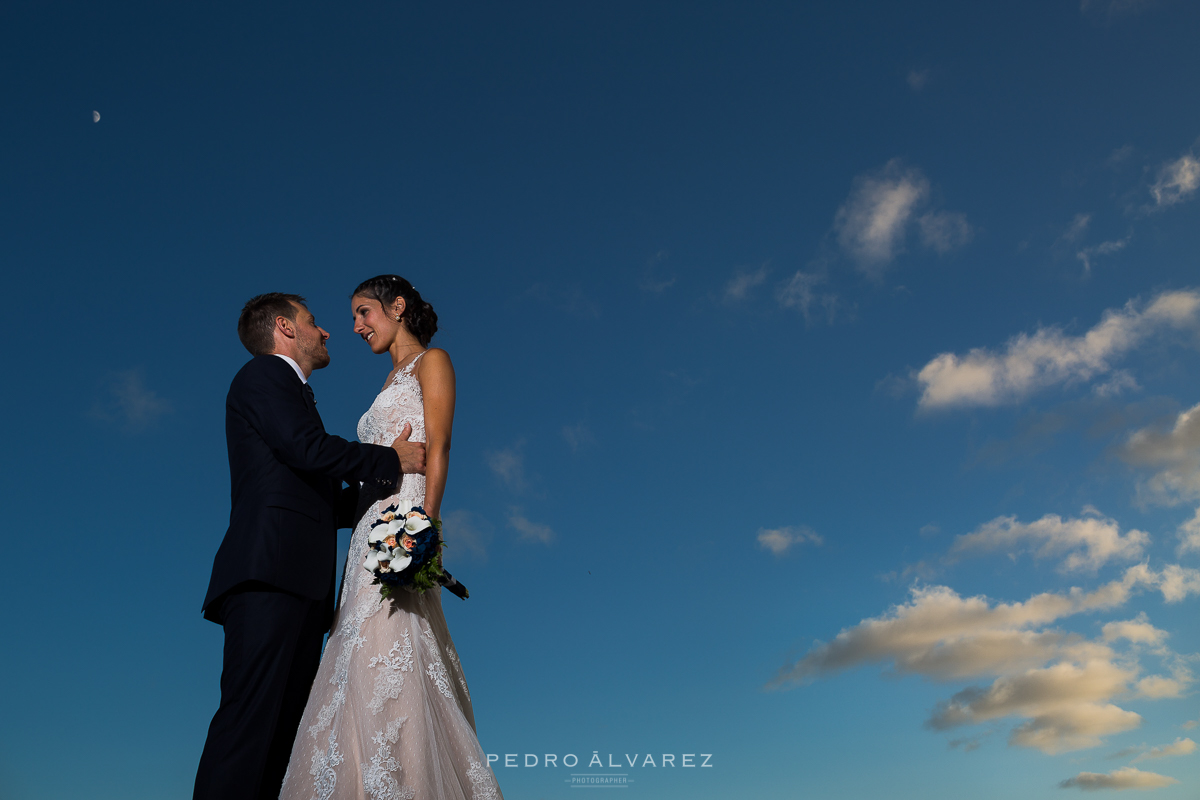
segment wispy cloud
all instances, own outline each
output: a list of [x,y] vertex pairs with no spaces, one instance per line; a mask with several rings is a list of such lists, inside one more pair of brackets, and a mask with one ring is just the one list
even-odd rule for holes
[[823,538],[807,526],[791,526],[775,529],[760,528],[757,534],[757,540],[762,548],[770,551],[777,556],[782,556],[795,546],[807,543],[818,545],[823,544]]
[[1101,242],[1101,243],[1083,248],[1077,251],[1076,257],[1083,265],[1085,273],[1090,273],[1093,259],[1099,256],[1106,256],[1118,252],[1126,247],[1131,240],[1132,233],[1121,239]]
[[922,244],[942,254],[966,243],[972,237],[972,229],[962,213],[933,210],[918,216],[920,209],[928,205],[930,182],[918,168],[905,166],[899,159],[893,159],[877,172],[860,176],[855,179],[850,195],[835,216],[834,227],[839,245],[857,264],[861,271],[870,277],[878,279],[897,255],[904,251],[905,243],[911,222],[917,222]]
[[546,304],[564,313],[583,319],[599,319],[601,315],[601,305],[578,285],[561,285],[542,282],[536,282],[526,290],[526,295],[532,299]]
[[1154,208],[1158,209],[1165,208],[1190,199],[1200,187],[1200,161],[1193,155],[1189,153],[1161,167],[1156,180],[1149,189],[1154,201]]
[[524,441],[520,440],[511,447],[485,453],[485,459],[488,466],[495,475],[509,488],[515,491],[523,491],[528,485],[525,473],[523,451]]
[[452,556],[456,556],[460,552],[465,552],[480,561],[486,561],[488,556],[488,547],[492,538],[492,526],[486,519],[469,511],[460,509],[443,514],[443,529],[445,541],[452,549]]
[[564,426],[562,429],[562,434],[572,452],[577,452],[586,447],[595,443],[595,438],[589,427],[582,422],[577,425],[571,426]]
[[832,323],[837,312],[839,301],[836,293],[820,291],[816,288],[826,283],[827,277],[822,273],[798,271],[776,288],[776,299],[782,308],[796,309],[804,316],[806,323],[811,323],[818,309],[828,322]]
[[764,283],[768,273],[768,265],[765,263],[756,269],[738,268],[733,278],[726,284],[723,294],[725,299],[731,301],[737,301],[745,299],[754,288]]
[[1076,242],[1086,233],[1091,221],[1091,214],[1085,213],[1078,213],[1061,236],[1062,239],[1068,242]]
[[1078,788],[1085,791],[1098,790],[1117,790],[1162,788],[1179,783],[1177,779],[1151,772],[1145,772],[1133,767],[1124,767],[1109,773],[1082,772],[1072,778],[1063,781],[1059,784],[1060,788]]
[[1133,759],[1133,763],[1146,760],[1154,760],[1169,757],[1193,754],[1197,749],[1196,743],[1189,738],[1177,738],[1173,743],[1154,747],[1142,753]]
[[969,242],[975,233],[968,223],[964,213],[939,211],[923,214],[918,221],[922,244],[940,254],[944,254]]
[[920,92],[928,82],[930,77],[931,72],[928,68],[920,69],[913,68],[907,73],[906,82],[913,91]]
[[1157,0],[1081,0],[1080,5],[1081,13],[1106,21],[1110,21],[1119,16],[1136,14],[1151,7],[1156,4]]
[[892,159],[879,173],[857,177],[850,195],[835,217],[835,228],[841,247],[856,260],[863,271],[877,277],[903,248],[906,229],[918,206],[927,198],[930,189],[928,181],[919,169],[904,167],[898,159]]
[[141,370],[134,369],[110,373],[89,412],[92,417],[106,421],[118,423],[131,431],[146,428],[173,410],[171,403],[146,386]]
[[521,509],[515,507],[510,510],[508,521],[510,526],[518,532],[518,538],[523,541],[538,542],[544,544],[550,544],[555,538],[554,531],[547,525],[531,521],[523,513]]
[[915,377],[922,390],[919,405],[922,410],[974,406],[995,406],[1019,402],[1038,391],[1056,385],[1086,382],[1113,371],[1112,361],[1126,354],[1151,335],[1164,329],[1194,327],[1200,315],[1200,293],[1188,290],[1163,292],[1145,307],[1131,299],[1123,308],[1106,310],[1097,325],[1081,336],[1069,336],[1058,328],[1039,328],[1034,334],[1018,334],[1000,351],[977,347],[962,356],[952,353],[941,353],[918,371]]
[[985,523],[973,532],[957,537],[949,552],[950,559],[1000,551],[1013,556],[1029,550],[1038,559],[1066,556],[1060,565],[1060,571],[1096,570],[1110,560],[1133,561],[1141,558],[1150,538],[1146,532],[1132,529],[1121,535],[1117,521],[1093,513],[1085,517],[1065,519],[1056,514],[1048,514],[1031,523],[1020,523],[1015,516],[1002,516]]
[[642,277],[638,285],[641,291],[654,294],[661,293],[676,283],[676,277],[672,275],[665,275],[663,266],[670,256],[666,250],[660,250],[646,262]]

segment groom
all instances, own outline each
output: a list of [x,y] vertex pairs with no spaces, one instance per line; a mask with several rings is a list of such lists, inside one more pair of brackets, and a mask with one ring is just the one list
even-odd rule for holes
[[318,327],[302,296],[270,292],[250,299],[238,320],[238,337],[254,357],[236,374],[226,399],[226,432],[232,487],[230,525],[216,556],[203,611],[206,618],[223,625],[225,634],[220,705],[211,723],[195,782],[195,800],[277,799],[311,685],[319,664],[322,640],[332,621],[336,563],[336,528],[352,526],[360,481],[390,487],[396,484],[402,472],[424,472],[424,444],[407,441],[408,425],[390,447],[350,442],[325,432],[308,379],[313,370],[328,366],[327,332]]

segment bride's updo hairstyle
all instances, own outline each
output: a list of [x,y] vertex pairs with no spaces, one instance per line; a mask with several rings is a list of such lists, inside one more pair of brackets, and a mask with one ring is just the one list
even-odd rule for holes
[[352,292],[351,297],[364,297],[379,301],[385,313],[390,313],[390,309],[398,296],[405,300],[405,310],[402,315],[402,321],[409,332],[417,338],[422,347],[427,347],[437,330],[437,315],[430,304],[422,299],[419,293],[408,280],[396,275],[382,275],[364,281]]

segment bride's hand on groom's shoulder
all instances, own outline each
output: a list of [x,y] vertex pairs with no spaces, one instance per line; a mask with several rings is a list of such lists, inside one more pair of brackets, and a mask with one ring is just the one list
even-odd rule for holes
[[410,424],[406,423],[398,436],[391,445],[399,457],[401,473],[410,474],[425,474],[425,444],[421,442],[411,442],[407,440],[411,433],[412,429]]

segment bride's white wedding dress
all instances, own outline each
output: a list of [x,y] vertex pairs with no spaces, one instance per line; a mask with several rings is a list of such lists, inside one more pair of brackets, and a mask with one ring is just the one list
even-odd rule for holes
[[[470,694],[442,612],[439,587],[420,594],[402,591],[394,601],[380,602],[379,588],[362,565],[370,524],[394,501],[403,512],[424,502],[425,477],[406,473],[396,494],[386,496],[364,485],[359,505],[359,523],[351,540],[334,624],[298,731],[280,797],[287,800],[385,800],[503,800],[476,735]],[[419,355],[380,393],[357,426],[361,442],[389,445],[407,422],[412,425],[411,441],[425,441],[422,393],[414,372]]]

